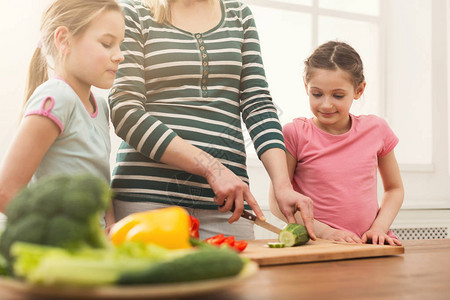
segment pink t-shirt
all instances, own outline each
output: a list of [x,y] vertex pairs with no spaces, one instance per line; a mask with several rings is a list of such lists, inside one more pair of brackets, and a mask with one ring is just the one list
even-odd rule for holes
[[[385,120],[373,115],[354,116],[350,114],[352,124],[349,131],[340,135],[333,135],[318,128],[311,119],[303,118],[297,118],[283,127],[283,131],[286,147],[290,154],[297,158],[297,164],[294,175],[293,184],[295,190],[311,198],[314,205],[314,218],[334,228],[350,231],[361,237],[370,227],[375,219],[379,209],[377,197],[377,176],[378,158],[386,155],[393,150],[398,143],[398,139],[388,125]],[[390,236],[395,237],[392,232],[388,232]]]

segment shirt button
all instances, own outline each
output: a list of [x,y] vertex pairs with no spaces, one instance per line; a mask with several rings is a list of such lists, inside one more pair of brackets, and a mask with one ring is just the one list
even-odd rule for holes
[[207,75],[208,73],[207,69],[206,71],[205,69],[203,72],[204,75]]
[[199,39],[199,43],[203,43],[203,40],[201,39]]
[[202,86],[202,90],[205,91],[206,90],[206,86]]
[[196,34],[196,38],[198,39],[202,36],[200,34]]
[[205,58],[208,56],[204,53],[203,55],[202,53],[202,57]]
[[203,79],[202,82],[204,84],[206,84],[206,79]]
[[203,66],[207,66],[208,63],[205,61],[203,62]]
[[204,46],[201,46],[200,49],[201,50],[203,51],[205,48]]

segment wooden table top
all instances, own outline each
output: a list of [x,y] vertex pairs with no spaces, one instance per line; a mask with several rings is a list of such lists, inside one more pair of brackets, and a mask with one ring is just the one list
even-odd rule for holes
[[425,299],[435,300],[440,299],[450,299],[450,239],[441,239],[439,240],[416,240],[404,241],[405,253],[401,255],[384,257],[355,259],[346,260],[261,267],[260,271],[253,277],[225,292],[213,296],[197,297],[196,299],[234,300],[263,299],[283,300],[296,299],[325,299],[329,300],[340,299]]
[[[450,239],[440,239],[438,240],[418,240],[404,241],[405,253],[401,255],[372,258],[366,258],[310,263],[303,263],[261,267],[258,273],[226,290],[221,290],[208,294],[181,298],[188,300],[198,299],[231,300],[267,299],[274,300],[307,299],[319,300],[350,299],[428,299],[433,300],[450,299]],[[25,298],[6,294],[0,290],[0,299],[8,299],[21,300]]]

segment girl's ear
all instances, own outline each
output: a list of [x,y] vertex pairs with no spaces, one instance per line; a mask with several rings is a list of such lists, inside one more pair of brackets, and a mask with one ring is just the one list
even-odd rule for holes
[[366,86],[366,82],[364,81],[356,88],[355,93],[355,98],[354,98],[355,100],[359,99],[364,92]]
[[305,89],[307,95],[309,96],[308,86],[305,80],[305,78],[303,78],[303,81]]
[[65,26],[60,26],[55,30],[54,35],[54,40],[56,48],[61,54],[66,55],[70,52],[70,41],[69,43],[70,37],[70,33],[67,27]]

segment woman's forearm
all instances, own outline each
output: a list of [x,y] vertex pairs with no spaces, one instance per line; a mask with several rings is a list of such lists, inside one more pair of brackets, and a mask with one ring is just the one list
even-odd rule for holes
[[261,156],[261,160],[271,180],[275,195],[279,188],[292,188],[291,179],[290,181],[287,165],[286,159],[286,155],[285,151],[279,148],[272,148],[265,151]]
[[288,222],[295,222],[294,214],[299,211],[304,224],[309,234],[314,241],[316,237],[314,229],[313,206],[312,200],[310,198],[295,191],[292,186],[291,179],[294,173],[288,167],[288,163],[285,150],[277,148],[272,148],[267,150],[261,155],[261,159],[270,177],[272,184],[274,197],[281,212]]
[[218,160],[209,154],[194,146],[181,138],[176,136],[169,144],[161,157],[161,162],[180,169],[192,174],[199,175],[206,178],[212,176],[214,170],[219,170],[224,167]]
[[207,153],[176,136],[169,144],[165,150],[160,161],[183,170],[190,173],[205,177],[215,194],[214,201],[220,206],[219,211],[224,212],[234,210],[233,214],[229,221],[231,223],[238,220],[244,208],[244,201],[251,207],[259,219],[265,220],[264,215],[256,200],[251,193],[247,184],[217,159]]

